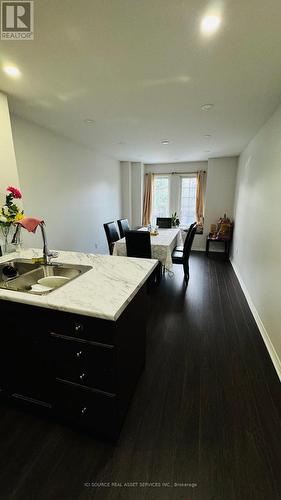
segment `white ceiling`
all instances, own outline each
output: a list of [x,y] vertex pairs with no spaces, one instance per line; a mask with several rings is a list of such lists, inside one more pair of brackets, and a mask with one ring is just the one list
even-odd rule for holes
[[[281,101],[281,0],[225,0],[214,7],[222,12],[222,26],[213,37],[204,38],[200,32],[200,21],[206,13],[213,12],[214,6],[207,1],[197,0],[35,0],[35,41],[0,41],[0,64],[16,64],[20,69],[23,77],[13,81],[0,69],[0,89],[8,94],[12,112],[60,133],[76,141],[121,160],[156,162],[203,160],[210,157],[238,155]],[[214,103],[213,109],[207,112],[201,111],[201,104]],[[96,122],[90,126],[84,123],[85,118],[93,118]],[[163,138],[172,141],[167,147],[160,144]],[[212,138],[204,138],[205,134],[211,134]]]

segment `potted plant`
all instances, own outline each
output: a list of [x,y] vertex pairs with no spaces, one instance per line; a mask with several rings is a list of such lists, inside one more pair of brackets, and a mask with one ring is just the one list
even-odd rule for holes
[[177,212],[174,212],[174,214],[173,212],[171,216],[172,220],[172,226],[175,227],[180,225],[180,221],[178,217]]
[[15,222],[24,218],[24,211],[19,208],[17,204],[14,203],[14,199],[21,199],[22,195],[20,191],[16,188],[12,186],[8,186],[6,190],[7,192],[5,202],[0,211],[0,226],[4,239],[4,253],[8,253],[9,247],[8,237]]

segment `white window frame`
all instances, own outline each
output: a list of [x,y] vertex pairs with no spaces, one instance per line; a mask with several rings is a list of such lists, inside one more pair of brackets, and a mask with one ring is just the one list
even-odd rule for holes
[[[180,222],[182,218],[182,208],[181,210],[182,204],[182,180],[186,178],[191,178],[195,179],[197,178],[196,174],[181,174],[177,177],[179,177],[179,182],[178,201],[178,211]],[[195,206],[195,216],[196,214],[196,205]],[[195,202],[196,203],[196,199]]]
[[[171,212],[171,174],[164,174],[158,173],[160,174],[154,174],[154,178],[163,178],[168,179],[168,191],[169,195],[168,196],[169,204],[168,209],[168,213],[167,217],[169,217]],[[156,217],[154,221],[154,187],[153,190],[153,197],[152,204],[153,202],[152,215],[152,223],[155,224],[156,224]]]
[[[167,217],[172,215],[172,213],[177,212],[179,218],[181,223],[183,224],[182,219],[181,205],[182,201],[182,179],[187,178],[191,178],[195,179],[197,178],[196,174],[192,173],[174,173],[154,173],[154,178],[163,178],[168,179],[169,187],[169,200],[168,213]],[[153,206],[152,215],[153,215],[152,219],[152,223],[155,223],[154,216],[154,206]],[[153,196],[153,203],[154,205],[154,194]]]

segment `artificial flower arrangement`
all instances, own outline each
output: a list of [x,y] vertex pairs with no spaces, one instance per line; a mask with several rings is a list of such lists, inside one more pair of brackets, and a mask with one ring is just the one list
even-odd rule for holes
[[16,188],[9,185],[6,190],[7,191],[5,204],[2,206],[0,214],[0,221],[1,225],[4,224],[10,224],[15,222],[24,218],[24,211],[19,209],[19,207],[14,203],[14,199],[21,199],[22,195],[20,191]]
[[15,202],[14,204],[14,199],[21,199],[22,195],[20,191],[16,188],[12,186],[8,186],[6,190],[7,191],[5,203],[0,210],[0,227],[4,236],[5,242],[5,247],[7,251],[7,241],[8,235],[13,224],[14,223],[24,218],[24,211],[19,208]]

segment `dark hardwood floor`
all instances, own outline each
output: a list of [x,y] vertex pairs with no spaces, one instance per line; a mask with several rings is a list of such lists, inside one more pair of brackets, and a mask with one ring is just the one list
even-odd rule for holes
[[147,338],[147,366],[140,380],[120,437],[115,446],[42,417],[16,410],[2,403],[0,407],[0,499],[33,500],[143,499],[246,500],[281,499],[281,399],[280,384],[263,342],[231,266],[219,257],[206,258],[203,253],[192,253],[190,265],[190,280],[187,290],[183,285],[182,266],[175,266],[175,278],[165,277],[160,287],[153,292]]

